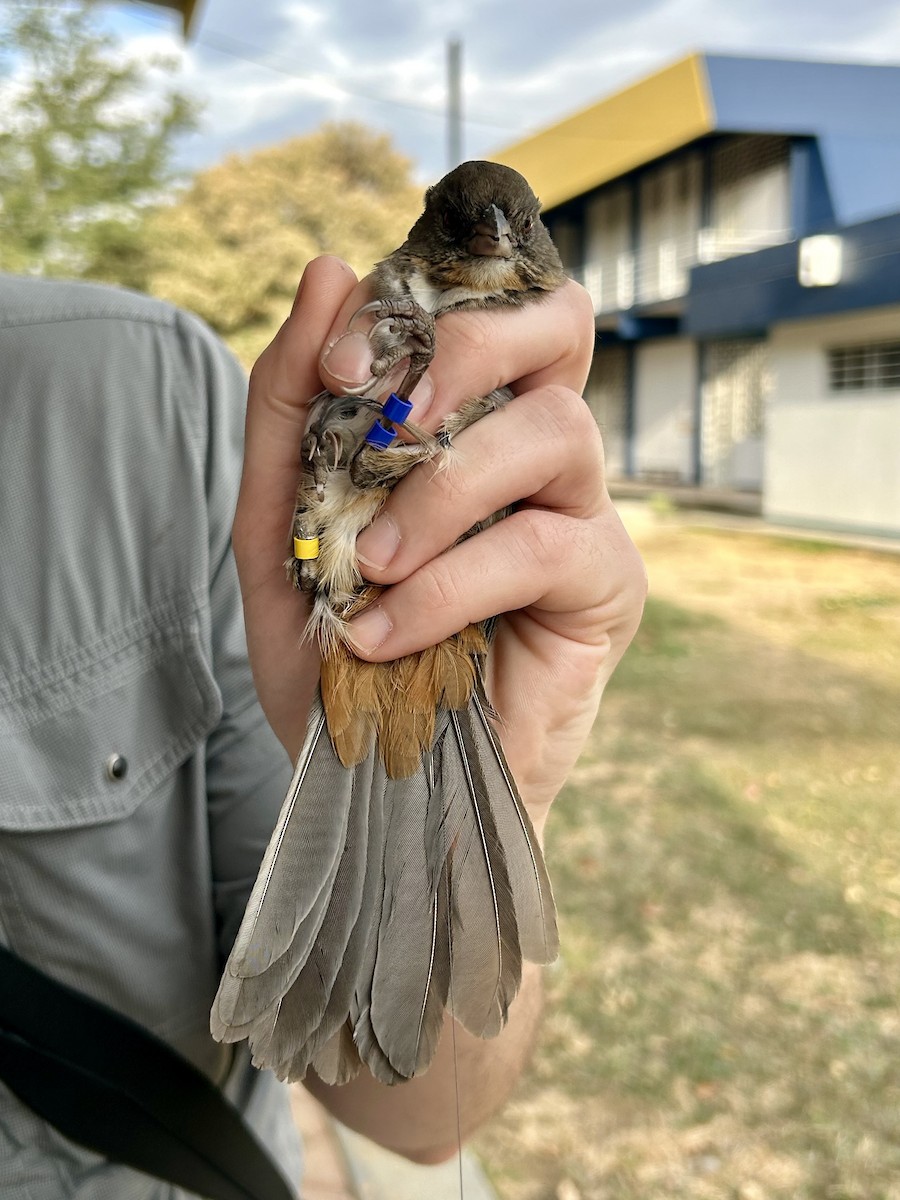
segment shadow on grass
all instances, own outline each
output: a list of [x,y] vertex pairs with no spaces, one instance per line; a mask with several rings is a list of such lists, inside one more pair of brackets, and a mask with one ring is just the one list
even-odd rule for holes
[[857,907],[847,902],[841,880],[811,873],[806,858],[795,852],[770,828],[761,814],[705,775],[702,764],[682,761],[663,768],[646,789],[643,799],[617,800],[614,780],[607,799],[586,795],[574,784],[560,798],[549,855],[565,920],[577,922],[602,946],[606,940],[626,938],[645,944],[662,928],[683,928],[696,911],[715,906],[739,913],[743,939],[759,939],[770,953],[866,953],[873,941],[872,931]]
[[[562,793],[550,829],[551,856],[564,907],[571,906],[599,935],[649,937],[646,915],[671,922],[687,921],[691,911],[727,894],[771,943],[786,952],[863,952],[873,930],[846,899],[844,883],[825,853],[813,870],[805,830],[838,840],[863,817],[854,810],[857,798],[833,773],[830,762],[835,756],[845,762],[894,752],[900,693],[823,660],[755,637],[717,617],[685,610],[665,601],[650,600],[639,636],[619,670],[581,765]],[[885,829],[893,829],[896,799],[888,788],[872,787],[865,819],[884,817]],[[779,832],[779,818],[801,814],[795,841]],[[760,803],[748,803],[761,789],[760,779],[770,784]],[[599,777],[592,776],[591,765],[603,764]]]
[[[562,793],[550,829],[549,855],[563,923],[563,987],[569,1014],[599,1045],[621,1044],[619,1069],[601,1055],[626,1091],[652,1091],[679,1072],[698,1082],[732,1074],[734,1063],[723,1029],[733,1023],[725,1011],[757,988],[752,976],[770,964],[808,957],[847,956],[862,962],[883,951],[884,923],[850,900],[834,852],[811,856],[803,825],[786,836],[778,818],[801,806],[804,818],[842,846],[844,831],[857,817],[842,785],[811,804],[806,785],[820,770],[817,760],[826,748],[851,742],[856,753],[885,741],[899,706],[895,692],[787,646],[772,646],[723,620],[653,599],[638,638],[616,679],[582,765]],[[797,783],[774,787],[763,803],[749,802],[733,775],[740,777],[795,770]],[[653,1029],[668,1030],[665,1063],[646,1048]],[[571,1084],[589,1091],[597,1080],[588,1069],[577,1083],[577,1066]],[[680,1014],[686,1014],[681,1035],[671,1036]],[[879,794],[874,803],[891,807],[890,796]]]
[[701,736],[729,742],[736,746],[770,741],[774,744],[797,739],[808,744],[799,750],[807,754],[822,746],[824,737],[880,739],[896,735],[900,689],[886,687],[860,674],[787,645],[764,640],[717,616],[684,609],[670,602],[651,598],[636,640],[619,667],[609,693],[623,706],[631,728],[649,730],[655,724],[664,735]]

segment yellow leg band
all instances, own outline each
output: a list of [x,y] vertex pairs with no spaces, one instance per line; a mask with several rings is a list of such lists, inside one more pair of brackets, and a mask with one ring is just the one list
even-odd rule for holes
[[309,560],[316,559],[319,554],[319,541],[318,537],[306,539],[294,537],[293,541],[295,557],[300,560]]

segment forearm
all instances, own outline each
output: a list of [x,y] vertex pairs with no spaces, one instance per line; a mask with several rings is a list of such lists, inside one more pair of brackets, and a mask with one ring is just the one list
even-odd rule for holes
[[430,1164],[444,1161],[458,1152],[460,1144],[503,1106],[530,1057],[536,1038],[542,1005],[541,968],[525,962],[521,989],[510,1010],[508,1023],[498,1038],[487,1040],[476,1038],[448,1019],[438,1050],[427,1074],[391,1088],[379,1083],[365,1070],[351,1083],[342,1087],[327,1086],[310,1072],[305,1085],[339,1121],[387,1148],[417,1162]]

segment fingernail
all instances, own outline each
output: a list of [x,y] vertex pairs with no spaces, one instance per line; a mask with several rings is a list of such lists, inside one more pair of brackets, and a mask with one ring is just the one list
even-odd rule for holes
[[362,653],[372,653],[380,647],[392,631],[392,623],[383,609],[379,604],[370,607],[355,617],[349,622],[348,631],[352,642]]
[[322,355],[321,366],[339,382],[350,385],[358,385],[366,382],[371,377],[372,352],[367,336],[360,332],[346,332],[337,338]]
[[432,403],[435,391],[434,383],[426,373],[415,387],[409,397],[413,405],[413,414],[417,422],[421,421],[422,417],[426,414]]
[[357,559],[366,566],[379,571],[384,570],[389,564],[398,550],[401,539],[400,531],[391,517],[386,514],[382,514],[358,536],[356,545]]

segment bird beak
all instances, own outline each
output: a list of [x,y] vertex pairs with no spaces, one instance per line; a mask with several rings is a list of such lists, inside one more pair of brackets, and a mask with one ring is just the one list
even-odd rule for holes
[[469,253],[478,256],[511,257],[513,246],[511,230],[504,212],[496,205],[492,204],[485,212],[474,228],[472,235],[465,246]]

